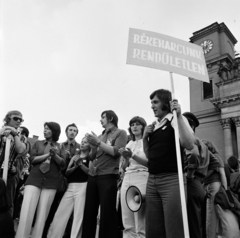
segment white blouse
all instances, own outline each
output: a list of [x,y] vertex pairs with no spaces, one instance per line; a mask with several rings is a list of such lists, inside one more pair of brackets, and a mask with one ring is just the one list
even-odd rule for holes
[[[141,139],[137,141],[133,141],[131,140],[126,146],[126,148],[130,148],[133,153],[133,155],[137,155],[141,157],[146,158],[146,156],[143,149],[143,140]],[[126,172],[124,173],[129,173],[139,171],[148,171],[148,168],[140,164],[136,161],[134,159],[130,158],[129,163],[129,167],[126,168]]]

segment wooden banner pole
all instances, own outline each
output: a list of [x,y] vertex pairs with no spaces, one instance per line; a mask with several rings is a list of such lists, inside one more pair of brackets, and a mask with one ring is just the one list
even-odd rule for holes
[[[184,185],[183,176],[182,163],[180,150],[179,137],[179,131],[177,117],[176,111],[174,109],[173,114],[173,120],[175,127],[174,131],[175,135],[175,141],[177,157],[178,175],[179,179],[180,193],[181,202],[182,210],[183,223],[184,231],[185,238],[190,238],[189,233],[188,221],[187,214],[186,202]],[[173,79],[172,72],[170,72],[171,89],[172,93],[172,100],[176,99],[175,98],[174,84]]]
[[3,175],[3,179],[7,185],[8,170],[9,158],[10,151],[11,139],[11,138],[9,135],[6,139],[6,145],[5,149],[4,162]]

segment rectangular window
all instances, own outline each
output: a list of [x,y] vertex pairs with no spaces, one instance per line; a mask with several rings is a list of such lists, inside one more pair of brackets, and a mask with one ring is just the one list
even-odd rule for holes
[[205,82],[203,82],[203,99],[208,99],[213,97],[213,92],[212,81],[211,79],[209,83]]

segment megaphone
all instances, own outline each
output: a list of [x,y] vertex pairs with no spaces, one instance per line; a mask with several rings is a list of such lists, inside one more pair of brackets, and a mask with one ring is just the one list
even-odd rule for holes
[[145,201],[145,195],[142,195],[139,189],[135,186],[130,186],[127,190],[125,198],[126,199],[126,203],[128,207],[132,212],[136,212],[139,211],[142,206],[142,205]]

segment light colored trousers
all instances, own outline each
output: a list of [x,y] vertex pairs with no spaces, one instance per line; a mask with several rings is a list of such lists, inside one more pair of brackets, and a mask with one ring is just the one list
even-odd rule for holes
[[41,238],[46,220],[49,212],[56,193],[56,189],[41,189],[37,187],[30,185],[26,185],[25,188],[24,193],[24,197],[22,206],[21,211],[19,224],[16,236],[16,238],[29,238],[31,230],[33,220],[36,209],[37,207],[37,211],[35,224],[32,233],[31,238]]
[[219,232],[219,218],[216,211],[216,207],[214,201],[215,196],[216,194],[219,190],[221,186],[221,182],[214,182],[205,186],[205,189],[207,193],[208,197],[207,196],[206,211],[206,232],[207,238],[215,238],[217,233]]
[[80,238],[82,233],[82,225],[84,210],[86,194],[87,181],[83,183],[69,183],[68,187],[63,197],[55,214],[50,230],[48,237],[49,238],[58,238],[63,237],[69,218],[73,211],[74,211],[73,223],[72,225],[71,234],[71,238]]
[[126,203],[126,199],[125,198],[127,189],[131,186],[135,186],[142,192],[140,193],[146,195],[146,187],[149,173],[144,171],[140,171],[138,172],[126,173],[124,177],[123,182],[121,188],[121,199],[122,219],[124,228],[125,228],[123,232],[123,238],[145,238],[145,204],[142,205],[141,209],[137,212],[132,212],[128,207]]

